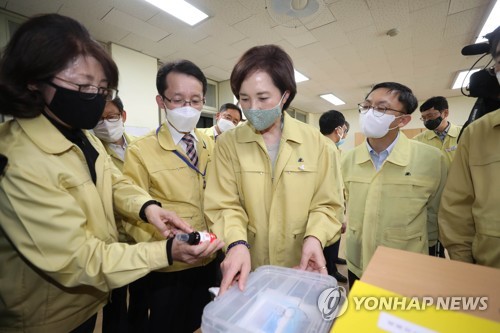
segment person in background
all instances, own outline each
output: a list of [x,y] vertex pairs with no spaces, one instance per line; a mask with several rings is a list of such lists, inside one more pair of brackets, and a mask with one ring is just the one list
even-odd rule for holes
[[[445,156],[448,168],[452,161],[456,151],[458,142],[458,138],[462,127],[453,124],[447,120],[449,112],[448,102],[445,97],[437,96],[428,99],[420,106],[421,118],[427,130],[417,135],[413,139],[440,149]],[[429,247],[429,255],[445,258],[445,250],[438,239],[436,245]]]
[[113,164],[100,141],[86,130],[95,127],[102,115],[106,102],[116,98],[118,82],[118,69],[108,53],[91,37],[86,28],[73,19],[55,13],[30,18],[17,29],[4,51],[0,63],[0,112],[15,118],[0,125],[0,153],[8,159],[0,184],[0,297],[0,332],[93,332],[98,311],[108,302],[110,290],[121,287],[155,270],[172,265],[174,261],[196,262],[208,252],[217,250],[217,243],[193,247],[173,239],[134,245],[119,243],[113,210],[128,218],[142,219],[146,223],[152,223],[164,237],[170,237],[177,232],[192,232],[192,228],[172,212],[162,209],[149,194],[125,178]]
[[230,79],[232,92],[237,98],[248,121],[218,138],[210,168],[205,196],[205,213],[214,232],[227,244],[225,248],[226,256],[221,265],[223,277],[220,289],[221,295],[237,280],[240,289],[244,290],[250,270],[266,264],[297,268],[327,274],[322,247],[335,243],[340,235],[341,224],[335,216],[335,211],[341,207],[340,189],[334,187],[340,176],[340,171],[327,141],[317,129],[292,118],[285,112],[296,94],[293,63],[288,54],[276,45],[265,45],[251,48],[239,59],[232,72]]
[[136,139],[136,138],[129,135],[124,131],[124,124],[127,117],[127,113],[124,109],[123,103],[119,96],[113,100],[107,102],[102,116],[100,120],[93,130],[94,134],[100,139],[114,163],[122,171],[126,149],[129,143]]
[[[341,112],[335,110],[331,110],[322,114],[319,121],[320,132],[333,143],[332,148],[335,150],[336,162],[340,165],[340,150],[338,147],[343,144],[346,133],[345,118]],[[324,254],[326,261],[326,265],[328,270],[328,274],[333,276],[338,282],[346,283],[348,282],[347,277],[343,276],[338,270],[336,266],[338,264],[346,265],[346,260],[338,257],[340,243],[340,239],[332,245],[331,245],[324,248]],[[342,233],[345,232],[344,213],[345,207],[343,206],[336,212],[339,220],[342,224]],[[342,179],[338,179],[342,200],[344,197],[343,183]]]
[[221,106],[219,110],[216,114],[216,125],[209,128],[201,129],[199,130],[205,134],[215,142],[217,138],[221,133],[234,128],[240,123],[242,118],[242,114],[241,110],[237,105],[230,103],[226,103]]
[[[500,139],[500,109],[489,113],[471,123],[463,132],[450,169],[447,182],[442,196],[439,214],[439,232],[440,238],[451,259],[500,269],[500,191],[500,156],[498,146]],[[490,34],[490,52],[495,62],[491,74],[495,74],[500,86],[500,26]]]
[[[129,332],[128,321],[128,317],[136,317],[147,312],[147,304],[145,284],[145,278],[140,278],[129,285],[119,288],[113,290],[110,301],[103,309],[102,331],[105,333],[110,332]],[[127,145],[137,138],[127,134],[124,130],[124,124],[127,117],[127,113],[124,108],[122,100],[118,96],[114,99],[106,102],[106,106],[99,122],[93,129],[94,134],[100,139],[110,157],[117,168],[122,171]],[[119,241],[131,244],[135,244],[134,238],[125,231],[124,226],[119,215],[115,213],[115,219],[119,234]],[[127,296],[132,299],[130,309],[127,305]]]
[[[156,79],[157,93],[156,100],[158,107],[166,111],[166,120],[156,131],[134,141],[127,150],[123,173],[131,179],[165,207],[174,211],[197,231],[209,230],[205,220],[203,203],[207,166],[212,154],[211,140],[195,127],[200,118],[207,89],[207,80],[199,67],[187,60],[180,60],[166,64],[158,70]],[[188,264],[176,263],[166,269],[150,273],[147,278],[149,315],[133,325],[138,330],[144,330],[147,325],[147,332],[165,332],[167,322],[169,331],[176,332],[193,332],[200,327],[203,308],[211,299],[208,288],[215,286],[217,265],[213,252],[207,253],[205,259],[192,265]],[[136,236],[136,242],[149,241],[159,237],[144,230],[144,237]],[[141,229],[149,226],[139,221],[127,221]]]
[[445,97],[437,96],[428,99],[420,106],[421,118],[427,130],[419,134],[412,139],[422,142],[440,149],[446,158],[448,168],[454,157],[457,146],[457,139],[461,130],[461,127],[453,124],[447,120],[449,113],[448,103]]
[[347,135],[350,129],[350,125],[348,121],[346,119],[345,124],[345,133],[344,140]]
[[393,82],[384,82],[374,86],[363,102],[359,104],[360,128],[366,139],[365,143],[342,155],[342,172],[346,192],[347,220],[346,254],[350,288],[355,281],[361,277],[376,249],[380,245],[420,253],[428,253],[429,244],[435,245],[437,238],[437,214],[442,190],[446,179],[447,169],[443,154],[438,149],[407,138],[400,130],[411,120],[411,114],[417,107],[417,99],[409,88],[401,84]]

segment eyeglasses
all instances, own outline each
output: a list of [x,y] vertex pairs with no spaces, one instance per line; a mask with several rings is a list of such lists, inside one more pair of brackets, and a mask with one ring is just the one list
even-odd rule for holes
[[185,100],[181,98],[176,98],[170,99],[165,96],[164,98],[170,103],[176,107],[180,107],[184,106],[188,104],[193,107],[197,107],[201,106],[205,104],[205,99],[203,98],[198,97],[194,97],[190,100]]
[[424,122],[428,120],[430,120],[437,119],[441,114],[439,111],[438,113],[434,113],[428,114],[424,116],[421,116],[419,119]]
[[401,111],[385,107],[381,107],[373,106],[361,103],[358,106],[359,113],[365,114],[366,113],[371,109],[373,110],[374,115],[378,117],[382,117],[388,110],[400,113],[406,114],[406,112]]
[[[79,84],[57,77],[53,77],[59,80],[73,85],[78,87],[78,91],[80,94],[80,98],[87,100],[91,100],[95,98],[98,94],[103,96],[106,101],[110,101],[116,98],[117,94],[118,94],[118,90],[111,88],[100,87],[88,84]],[[52,86],[59,87],[52,82],[47,82]]]
[[99,120],[98,124],[101,124],[106,120],[110,122],[116,122],[121,119],[121,115],[119,114],[112,114],[105,117],[103,117]]

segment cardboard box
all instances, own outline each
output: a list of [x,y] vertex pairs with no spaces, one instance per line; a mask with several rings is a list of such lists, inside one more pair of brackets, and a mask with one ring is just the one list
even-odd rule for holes
[[411,332],[420,333],[447,332],[451,333],[462,332],[500,332],[500,270],[492,268],[383,247],[378,247],[360,281],[356,282],[349,294],[347,310],[344,315],[337,319],[332,329],[333,333],[356,332]]

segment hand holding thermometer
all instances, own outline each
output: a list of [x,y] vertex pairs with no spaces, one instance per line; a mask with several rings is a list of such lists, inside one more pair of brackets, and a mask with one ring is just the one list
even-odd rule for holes
[[180,241],[183,241],[191,245],[196,245],[203,242],[207,241],[212,242],[217,238],[215,234],[207,232],[195,232],[197,231],[188,234],[184,233],[176,234],[175,238]]

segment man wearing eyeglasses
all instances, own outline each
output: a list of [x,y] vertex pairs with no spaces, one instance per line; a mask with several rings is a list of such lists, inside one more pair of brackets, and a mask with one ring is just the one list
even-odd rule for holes
[[[173,210],[180,217],[198,231],[209,230],[204,215],[203,204],[206,172],[213,146],[210,139],[196,128],[205,100],[207,81],[199,67],[186,59],[165,64],[157,73],[156,84],[158,93],[156,100],[159,108],[166,112],[166,120],[156,131],[134,141],[127,149],[123,173],[144,189],[165,208]],[[203,259],[195,263],[187,264],[176,262],[168,269],[150,273],[147,277],[148,310],[142,318],[133,318],[131,328],[135,332],[192,332],[200,327],[203,308],[211,299],[207,288],[215,286],[216,272],[215,252],[220,249],[223,243],[217,240],[219,246],[203,253]],[[134,235],[136,242],[153,240],[161,237],[154,229],[139,221],[129,221],[144,232],[141,238],[138,230]]]
[[120,98],[116,97],[115,99],[107,102],[102,116],[100,120],[93,130],[94,134],[100,139],[114,163],[121,171],[123,168],[123,163],[125,155],[125,151],[129,143],[136,139],[135,137],[128,135],[124,130],[124,122],[125,124],[127,114]]
[[367,137],[365,142],[343,155],[341,168],[346,191],[348,225],[346,239],[346,255],[350,286],[361,277],[378,245],[415,252],[427,254],[429,245],[435,245],[437,240],[437,214],[441,193],[446,180],[447,169],[444,157],[438,149],[407,138],[400,130],[411,120],[411,114],[417,107],[417,99],[409,88],[401,84],[393,82],[384,82],[374,86],[363,102],[359,104],[359,120],[362,133]]
[[236,127],[240,123],[242,118],[242,114],[241,110],[237,105],[230,103],[224,103],[220,108],[216,115],[216,125],[209,128],[201,129],[200,130],[215,142],[217,136],[226,131]]
[[420,106],[421,118],[427,130],[417,135],[413,139],[435,147],[442,151],[446,158],[447,165],[449,166],[454,157],[457,146],[457,140],[462,127],[453,124],[447,120],[449,114],[448,103],[445,97],[437,96],[428,99]]
[[[111,100],[107,101],[101,118],[97,124],[93,129],[94,134],[100,139],[108,154],[117,168],[122,172],[126,148],[136,138],[127,134],[124,130],[124,124],[127,114],[124,108],[122,100],[118,97]],[[142,285],[145,279],[141,278],[127,286],[115,289],[112,292],[110,302],[103,309],[102,332],[126,332],[128,324],[127,313],[127,293],[130,292],[131,303],[133,306],[129,311],[132,316],[137,304],[141,302],[142,308],[146,307]],[[120,216],[115,213],[115,220],[118,231],[118,241],[130,244],[135,244],[133,237],[129,235],[125,229]],[[138,301],[138,296],[143,301]]]

